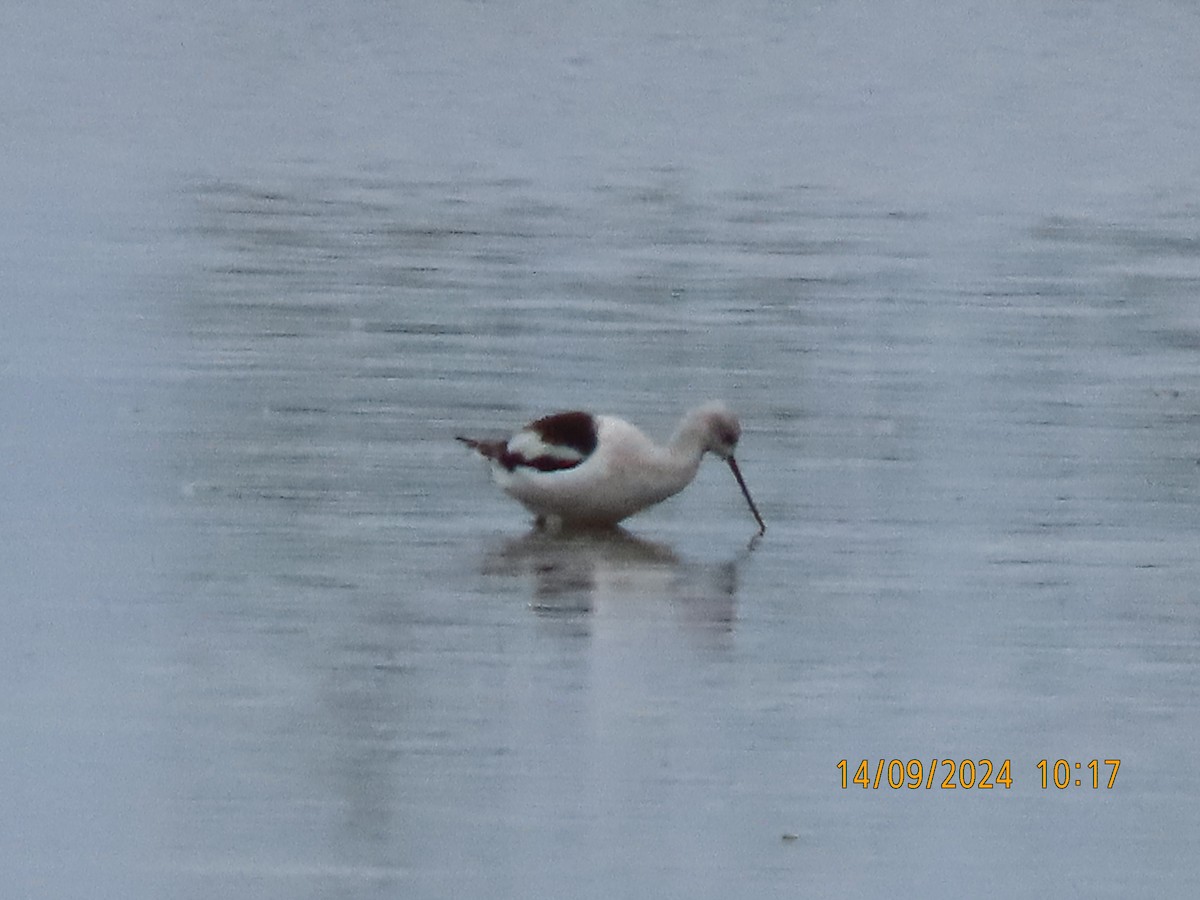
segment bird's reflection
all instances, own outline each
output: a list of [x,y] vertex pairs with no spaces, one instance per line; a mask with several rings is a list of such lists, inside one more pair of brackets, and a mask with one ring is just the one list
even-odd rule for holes
[[540,615],[583,613],[631,618],[658,615],[664,612],[683,621],[731,627],[736,613],[737,562],[703,563],[684,560],[669,544],[642,539],[621,528],[594,531],[554,532],[536,529],[520,537],[505,540],[487,552],[482,567],[483,574],[531,578],[533,583],[530,607]]

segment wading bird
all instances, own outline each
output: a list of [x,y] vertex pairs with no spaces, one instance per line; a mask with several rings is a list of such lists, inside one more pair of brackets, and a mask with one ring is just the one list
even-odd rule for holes
[[752,499],[733,455],[742,431],[736,417],[720,402],[711,402],[686,413],[667,446],[659,446],[631,424],[620,418],[577,411],[556,413],[531,422],[507,440],[485,440],[457,437],[489,462],[495,482],[532,512],[541,527],[609,527],[678,493],[692,481],[706,452],[717,454],[730,466],[762,534],[766,526]]

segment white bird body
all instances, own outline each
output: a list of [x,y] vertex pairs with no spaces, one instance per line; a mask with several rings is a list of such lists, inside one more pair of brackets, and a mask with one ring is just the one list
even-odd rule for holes
[[704,454],[712,450],[729,463],[760,526],[760,532],[766,530],[732,456],[741,432],[737,420],[721,403],[711,403],[687,413],[668,445],[657,445],[633,425],[618,417],[577,412],[559,413],[532,422],[507,441],[484,441],[459,437],[488,461],[496,484],[531,511],[541,522],[552,521],[574,526],[611,526],[682,491],[694,478]]

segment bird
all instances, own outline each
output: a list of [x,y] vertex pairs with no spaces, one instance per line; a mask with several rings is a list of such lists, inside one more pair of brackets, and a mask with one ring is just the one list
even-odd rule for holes
[[455,436],[489,463],[494,482],[533,513],[537,526],[548,528],[607,528],[682,491],[694,478],[704,455],[710,451],[727,462],[763,535],[766,528],[734,457],[742,429],[736,416],[721,402],[713,401],[686,412],[667,445],[658,445],[625,419],[575,410],[550,414],[529,423],[505,441]]

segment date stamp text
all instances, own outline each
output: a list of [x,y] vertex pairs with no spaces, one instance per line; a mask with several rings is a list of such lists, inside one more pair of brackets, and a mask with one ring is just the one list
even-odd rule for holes
[[1026,773],[1041,790],[1077,788],[1096,790],[1111,790],[1115,787],[1121,759],[1070,760],[1042,758],[1025,773],[1020,772],[1015,776],[1011,759],[993,760],[989,758],[971,759],[864,759],[858,760],[841,759],[837,763],[839,785],[844,791],[858,786],[865,790],[891,789],[928,790],[1010,790]]

